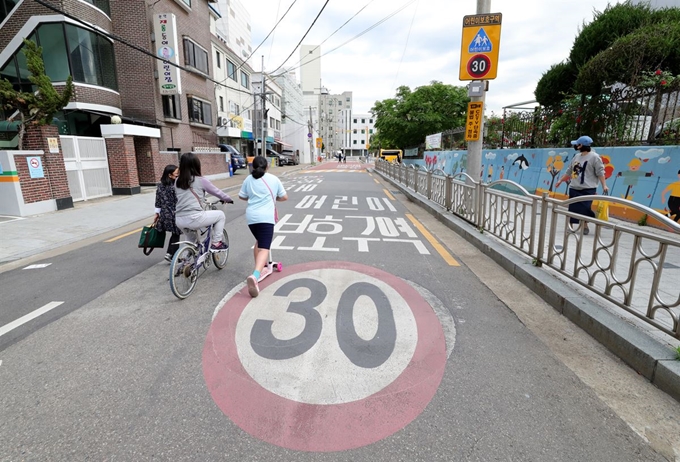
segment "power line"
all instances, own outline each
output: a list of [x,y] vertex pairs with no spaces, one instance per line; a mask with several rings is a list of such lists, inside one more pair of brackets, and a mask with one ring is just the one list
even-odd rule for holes
[[275,72],[280,69],[299,47],[314,25],[326,7],[330,0],[326,0],[326,1],[317,15],[310,26],[300,40],[300,41],[296,46],[291,52],[289,56],[282,62],[283,63],[271,72]]
[[400,59],[396,74],[392,86],[394,88],[399,74],[401,65],[407,49],[411,31],[418,9],[419,4],[419,0],[418,0],[414,12],[409,28],[407,35],[406,41],[402,55]]
[[[172,62],[167,61],[160,57],[137,45],[133,44],[118,36],[109,32],[98,29],[96,29],[90,24],[50,4],[43,0],[35,0],[36,2],[45,7],[79,23],[94,31],[98,34],[105,36],[109,38],[144,54],[156,60],[166,62],[170,65],[186,72],[196,74],[197,72],[193,70]],[[251,93],[243,90],[231,88],[223,83],[216,80],[205,74],[200,73],[205,79],[233,91],[239,92],[251,95]]]

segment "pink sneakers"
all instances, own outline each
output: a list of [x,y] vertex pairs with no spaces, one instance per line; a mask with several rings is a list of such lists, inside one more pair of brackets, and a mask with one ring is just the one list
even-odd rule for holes
[[273,270],[272,266],[266,265],[262,270],[259,277],[258,282],[260,282],[265,279],[265,278],[271,274],[272,274]]
[[258,282],[255,277],[255,276],[251,274],[251,275],[247,277],[246,282],[248,287],[248,291],[250,295],[254,298],[258,296],[259,294],[259,289]]

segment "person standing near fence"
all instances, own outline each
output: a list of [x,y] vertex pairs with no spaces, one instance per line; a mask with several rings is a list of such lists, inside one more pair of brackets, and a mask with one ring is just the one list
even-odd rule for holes
[[[596,195],[598,183],[602,185],[603,193],[607,194],[609,190],[606,184],[604,165],[602,160],[598,154],[591,149],[593,141],[591,137],[583,135],[576,140],[571,141],[572,147],[581,153],[574,157],[570,165],[569,170],[558,182],[555,186],[556,189],[562,182],[569,181],[569,199],[587,195]],[[590,217],[595,218],[595,214],[592,210],[592,201],[583,201],[569,205],[569,211],[575,213]],[[578,218],[570,217],[568,231],[575,232],[580,221]],[[584,227],[583,234],[589,234],[588,222],[584,222]]]

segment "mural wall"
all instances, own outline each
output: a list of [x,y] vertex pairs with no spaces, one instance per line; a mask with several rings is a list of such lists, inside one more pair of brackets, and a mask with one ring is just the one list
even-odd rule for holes
[[[656,210],[680,223],[680,146],[645,147],[625,147],[593,148],[602,158],[605,164],[605,176],[611,195],[628,199]],[[550,196],[562,199],[567,198],[568,186],[565,182],[558,188],[554,188],[560,178],[564,175],[577,152],[570,148],[546,148],[513,150],[505,149],[486,150],[482,152],[482,178],[487,182],[503,179],[511,180],[522,185],[531,193],[540,194],[545,191],[549,192]],[[450,175],[461,172],[466,172],[467,151],[425,151],[423,159],[403,159],[405,165],[415,164],[423,165],[430,169],[439,169]],[[613,215],[633,220],[639,219],[642,215],[624,207],[620,207],[610,211]]]

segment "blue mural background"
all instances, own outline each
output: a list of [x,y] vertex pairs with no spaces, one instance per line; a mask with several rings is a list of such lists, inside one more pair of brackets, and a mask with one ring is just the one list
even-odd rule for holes
[[[607,182],[611,195],[631,200],[664,213],[668,212],[668,203],[671,192],[667,187],[673,183],[676,191],[680,190],[680,146],[638,147],[614,147],[592,148],[601,155],[605,163]],[[564,182],[557,190],[554,186],[567,170],[570,163],[577,152],[570,148],[514,149],[483,150],[482,155],[482,178],[487,182],[503,179],[515,181],[532,193],[551,192],[557,197],[566,196],[568,185]],[[467,151],[425,151],[423,159],[403,159],[405,165],[416,164],[425,166],[429,169],[439,169],[450,175],[461,172],[466,172]],[[662,192],[666,189],[665,194],[662,201]]]

